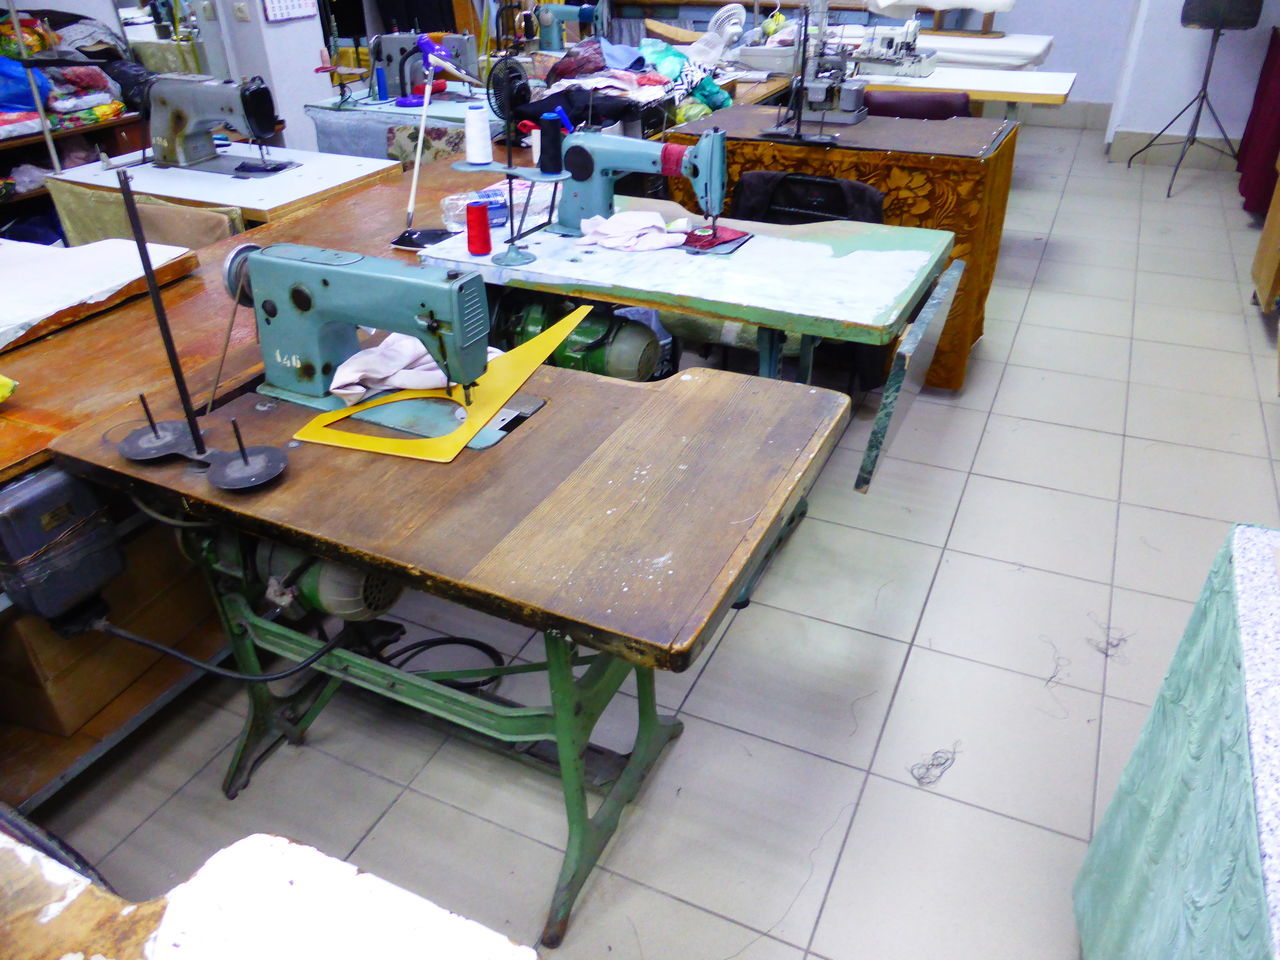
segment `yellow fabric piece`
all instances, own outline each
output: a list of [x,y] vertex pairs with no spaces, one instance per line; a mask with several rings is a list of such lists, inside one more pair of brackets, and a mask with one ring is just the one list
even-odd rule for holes
[[0,403],[6,400],[12,395],[18,384],[18,382],[0,374]]
[[472,404],[468,407],[466,420],[450,433],[440,437],[407,439],[372,436],[334,429],[330,425],[358,412],[402,400],[430,398],[451,399],[445,389],[399,391],[389,396],[318,415],[295,434],[294,439],[350,449],[393,455],[436,462],[450,462],[503,407],[533,373],[571,333],[593,307],[586,305],[577,309],[542,333],[489,362],[487,369],[472,388]]
[[[61,181],[51,178],[44,181],[51,193],[69,246],[75,246],[110,238],[131,238],[131,233],[121,197],[119,193]],[[244,231],[243,211],[236,207],[199,207],[201,211],[220,214],[226,219],[231,234]],[[188,205],[176,204],[157,198],[140,195],[136,197],[140,206],[151,205],[182,209],[197,209]],[[195,248],[201,245],[194,233],[192,243],[175,236],[166,237],[165,241]]]

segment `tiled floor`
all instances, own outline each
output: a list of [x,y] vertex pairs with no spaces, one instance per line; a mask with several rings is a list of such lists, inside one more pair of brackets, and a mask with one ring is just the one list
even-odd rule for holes
[[[1070,960],[1078,955],[1069,888],[1213,557],[1233,521],[1280,522],[1274,455],[1280,452],[1274,332],[1250,305],[1246,274],[1258,233],[1240,211],[1230,175],[1184,170],[1174,200],[1162,199],[1168,168],[1107,165],[1096,133],[1033,127],[1022,132],[1004,250],[986,329],[963,393],[928,395],[915,407],[869,497],[852,494],[852,480],[876,401],[866,399],[813,495],[811,515],[775,561],[750,607],[732,616],[718,644],[686,675],[660,677],[660,701],[687,724],[631,810],[579,904],[561,958],[740,960]],[[359,695],[342,696],[318,721],[305,747],[280,749],[236,802],[218,792],[243,703],[232,689],[208,685],[199,699],[170,711],[40,815],[136,898],[167,889],[218,847],[250,831],[277,831],[358,864],[527,943],[536,939],[565,836],[556,782],[426,727],[408,711]],[[441,631],[467,630],[468,617],[418,598],[400,613]],[[479,629],[511,655],[536,656],[538,641],[525,631],[483,622]],[[625,696],[605,716],[597,739],[621,747],[634,725]],[[955,750],[955,764],[930,786],[917,786],[909,768],[941,749]],[[515,697],[539,695],[528,676],[506,688]]]

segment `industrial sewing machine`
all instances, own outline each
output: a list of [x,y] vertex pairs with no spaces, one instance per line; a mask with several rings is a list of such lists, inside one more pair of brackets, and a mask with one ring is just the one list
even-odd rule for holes
[[[426,72],[422,57],[421,32],[395,32],[375,36],[370,40],[369,47],[372,68],[383,67],[386,80],[388,98],[393,99],[411,95],[416,86],[425,82]],[[474,77],[479,75],[479,57],[476,37],[470,33],[458,34],[446,33],[439,44],[448,51],[451,62],[464,73]],[[372,97],[374,72],[370,70],[370,89]]]
[[920,22],[912,18],[900,26],[877,26],[868,28],[869,32],[860,45],[852,51],[851,57],[858,74],[871,75],[891,75],[915,77],[926,77],[932,74],[937,64],[938,51],[918,48]]
[[[249,243],[234,250],[223,265],[227,291],[243,305],[255,308],[265,379],[258,392],[321,410],[341,409],[343,401],[328,392],[335,369],[361,348],[356,328],[366,326],[416,337],[439,364],[450,385],[462,385],[465,404],[471,404],[471,388],[486,369],[490,316],[485,286],[479,274],[423,266],[358,254],[285,243],[264,247]],[[371,416],[365,418],[414,433],[401,423]]]
[[615,181],[628,173],[655,173],[669,176],[679,174],[690,181],[702,212],[712,220],[712,229],[723,209],[726,189],[726,156],[724,131],[713,129],[702,134],[697,143],[690,146],[662,143],[594,132],[577,132],[567,135],[563,142],[563,164],[571,179],[564,182],[556,222],[547,229],[562,235],[582,236],[582,220],[595,216],[609,217],[614,213]]
[[208,76],[184,74],[159,74],[151,82],[148,93],[150,108],[149,123],[154,165],[158,167],[179,167],[242,177],[267,177],[298,165],[291,161],[273,161],[264,156],[257,160],[219,156],[211,134],[216,128],[225,127],[259,141],[275,135],[277,121],[271,92],[259,76],[243,81],[219,80]]
[[596,15],[596,7],[591,4],[574,5],[566,4],[541,4],[536,9],[536,16],[539,27],[538,41],[540,50],[550,52],[564,52],[564,23],[576,22],[585,27],[594,23]]

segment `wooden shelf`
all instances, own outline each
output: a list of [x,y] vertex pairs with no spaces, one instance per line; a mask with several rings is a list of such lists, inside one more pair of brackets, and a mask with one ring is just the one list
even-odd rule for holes
[[[130,112],[114,118],[74,128],[54,131],[50,134],[55,140],[72,135],[96,132],[133,123],[140,120],[140,113]],[[0,151],[22,146],[39,145],[44,143],[43,135],[38,133],[5,139],[0,139]]]
[[0,206],[4,206],[14,204],[34,198],[50,195],[47,187],[38,187],[40,188],[0,200]]
[[[61,737],[0,720],[0,799],[26,813],[35,808],[205,674],[175,659],[163,657],[70,737]],[[229,650],[221,624],[215,618],[204,622],[178,646],[184,653],[208,661],[220,661]]]

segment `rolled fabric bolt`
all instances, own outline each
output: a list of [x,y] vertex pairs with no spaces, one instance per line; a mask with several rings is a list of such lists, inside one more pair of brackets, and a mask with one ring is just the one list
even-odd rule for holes
[[387,82],[385,67],[379,66],[375,70],[375,78],[377,97],[379,101],[384,101],[388,99]]
[[549,112],[541,115],[540,122],[540,150],[538,162],[539,170],[545,174],[557,174],[563,171],[562,144],[563,129],[559,115]]
[[489,207],[487,203],[481,202],[472,202],[467,205],[467,236],[468,250],[471,255],[480,256],[489,254],[492,249],[491,244],[489,220]]
[[493,157],[487,106],[481,104],[471,104],[465,114],[465,150],[467,163],[475,164],[487,164],[492,162]]

